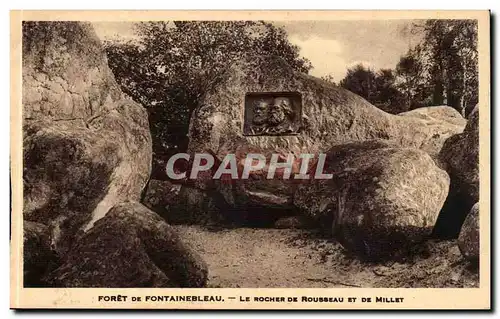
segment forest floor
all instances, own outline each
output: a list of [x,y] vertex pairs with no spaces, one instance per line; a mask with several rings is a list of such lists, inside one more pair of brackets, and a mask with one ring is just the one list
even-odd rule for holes
[[397,262],[372,263],[364,262],[348,254],[337,242],[320,237],[318,233],[308,230],[260,228],[211,229],[199,226],[174,225],[183,240],[203,257],[209,268],[209,287],[237,287],[246,288],[291,287],[300,288],[356,287],[479,287],[479,277],[477,266],[470,265],[461,255],[455,241],[430,241],[424,252]]

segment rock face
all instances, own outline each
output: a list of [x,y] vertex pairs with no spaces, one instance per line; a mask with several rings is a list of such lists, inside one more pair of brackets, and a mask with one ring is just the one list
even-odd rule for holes
[[162,218],[139,203],[133,202],[127,202],[115,206],[82,237],[66,257],[62,265],[54,271],[45,279],[51,286],[60,287],[202,287],[206,284],[208,274],[207,266],[200,256],[184,245],[175,232]]
[[[293,163],[291,172],[290,179],[284,178],[284,168],[277,168],[272,179],[267,178],[268,172],[270,168],[269,164],[273,153],[279,154],[279,162],[285,162],[288,154],[278,149],[263,149],[245,144],[240,144],[234,149],[235,161],[237,166],[238,176],[241,177],[244,169],[244,165],[248,154],[260,154],[264,156],[266,161],[264,167],[259,170],[250,171],[247,179],[231,179],[229,175],[224,175],[219,179],[214,180],[215,195],[220,197],[220,201],[226,204],[226,208],[227,212],[226,216],[228,220],[238,223],[258,225],[262,226],[267,225],[271,225],[279,218],[289,216],[293,207],[293,194],[298,183],[297,180],[293,180],[293,175],[298,172],[298,163]],[[224,155],[228,153],[221,151]]]
[[25,283],[29,286],[84,287],[203,287],[207,280],[207,267],[197,254],[184,245],[171,227],[159,216],[138,203],[151,171],[151,140],[146,110],[122,93],[108,67],[103,48],[90,25],[74,22],[24,22],[23,27],[24,201],[25,251]]
[[51,247],[49,228],[43,224],[25,221],[23,226],[24,230],[23,257],[24,287],[39,287],[43,285],[40,279],[57,265],[58,261],[55,253]]
[[463,133],[453,136],[446,141],[440,154],[442,161],[447,164],[447,168],[453,181],[456,181],[458,191],[467,197],[472,206],[479,199],[479,111],[477,106],[469,117],[467,124]]
[[429,128],[430,132],[434,132],[433,138],[428,139],[425,143],[422,144],[420,148],[432,155],[437,155],[443,144],[447,138],[461,132],[464,128],[467,122],[458,111],[451,107],[447,106],[433,106],[431,107],[425,107],[412,110],[407,112],[399,113],[398,116],[411,117],[422,120],[423,124]]
[[219,209],[216,204],[214,199],[206,192],[202,190],[184,185],[178,184],[174,184],[169,181],[155,180],[153,179],[149,181],[145,195],[142,201],[144,205],[160,215],[170,224],[189,224],[193,223],[202,224],[211,224],[222,220]]
[[74,22],[23,22],[23,62],[24,186],[24,219],[48,225],[56,251],[63,256],[68,250],[75,236],[79,236],[114,205],[126,200],[138,200],[149,177],[151,166],[151,141],[146,110],[123,94],[110,71],[102,46],[90,25]]
[[449,186],[449,178],[446,172],[437,167],[429,155],[422,151],[409,148],[399,148],[396,144],[383,141],[365,141],[336,146],[330,149],[326,154],[325,171],[333,174],[333,178],[328,180],[311,180],[308,184],[300,186],[294,196],[294,202],[307,216],[332,226],[333,234],[344,247],[368,259],[382,258],[407,248],[411,244],[422,240],[430,234],[447,195]]
[[440,153],[439,158],[451,178],[451,184],[450,193],[445,206],[439,218],[435,231],[436,235],[442,237],[457,237],[464,220],[471,208],[479,199],[479,116],[478,105],[469,116],[464,132],[453,136],[446,140]]
[[111,110],[122,103],[122,92],[116,84],[112,73],[108,67],[106,58],[100,42],[90,24],[75,22],[23,22],[23,112],[25,119],[38,119],[46,117],[52,119],[83,119],[88,120],[106,110]]
[[[142,201],[144,205],[161,216],[170,224],[237,225],[270,226],[278,218],[289,215],[293,207],[291,190],[282,185],[283,180],[276,180],[272,181],[263,180],[258,192],[247,190],[253,186],[252,181],[258,184],[259,180],[241,181],[217,181],[217,186],[210,189],[202,189],[193,187],[188,184],[175,184],[169,181],[155,180],[151,179],[148,184],[147,190]],[[273,190],[287,189],[284,195]],[[270,188],[271,183],[277,185],[275,189]],[[285,197],[286,203],[282,202]]]
[[151,179],[148,183],[147,187],[142,203],[147,207],[152,210],[156,212],[161,216],[165,218],[162,213],[174,209],[179,200],[179,196],[181,185],[179,184],[174,184],[168,181],[164,181]]
[[467,259],[473,262],[478,262],[480,253],[480,243],[479,214],[479,203],[476,203],[472,208],[469,214],[468,214],[462,227],[458,239],[458,245],[463,256]]
[[[455,109],[449,106],[444,105],[440,106],[424,107],[401,113],[397,116],[401,116],[419,118],[427,121],[430,125],[447,123],[451,124],[451,125],[464,128],[466,124],[466,119],[462,117],[460,113]],[[452,131],[457,131],[455,130],[449,130]]]
[[[233,150],[242,143],[263,149],[281,149],[298,153],[316,153],[327,150],[334,145],[355,141],[374,139],[392,140],[401,146],[423,149],[433,154],[438,154],[441,143],[450,135],[462,132],[463,126],[450,120],[448,115],[442,120],[431,111],[432,119],[419,117],[414,114],[403,116],[389,114],[375,107],[362,98],[342,88],[334,86],[324,81],[295,71],[280,58],[275,57],[250,56],[228,67],[228,71],[218,79],[217,85],[205,95],[198,108],[194,111],[191,119],[189,133],[190,141],[188,149],[192,153],[210,150],[219,155],[225,150]],[[296,135],[252,136],[242,134],[245,123],[245,95],[253,92],[294,92],[300,94],[302,107],[301,114],[297,114],[301,123]],[[447,110],[442,113],[451,112]]]

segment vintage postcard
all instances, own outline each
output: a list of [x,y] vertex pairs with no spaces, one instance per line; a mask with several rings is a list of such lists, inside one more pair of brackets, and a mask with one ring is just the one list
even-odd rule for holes
[[11,182],[12,186],[11,281],[11,308],[225,309],[491,309],[490,189],[490,11],[11,11]]

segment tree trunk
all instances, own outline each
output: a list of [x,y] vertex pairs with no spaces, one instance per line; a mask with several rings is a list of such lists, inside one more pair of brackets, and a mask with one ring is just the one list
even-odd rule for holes
[[444,103],[444,82],[443,77],[444,79],[443,70],[443,62],[440,58],[437,62],[438,63],[436,67],[435,67],[433,79],[434,84],[433,93],[433,104],[437,106],[438,105],[443,105]]
[[464,118],[466,115],[466,107],[465,100],[466,102],[465,95],[466,95],[465,93],[467,88],[466,87],[466,69],[464,66],[462,74],[462,89],[460,95],[460,102],[461,110],[462,110],[461,114]]
[[437,79],[434,85],[433,96],[433,104],[437,106],[438,105],[443,105],[444,103],[444,86],[441,79]]

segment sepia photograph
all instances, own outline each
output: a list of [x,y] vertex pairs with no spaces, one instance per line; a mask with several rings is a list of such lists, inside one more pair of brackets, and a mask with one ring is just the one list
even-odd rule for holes
[[[390,17],[361,15],[350,18],[300,18],[300,13],[286,19],[252,15],[245,19],[211,19],[208,13],[203,18],[107,20],[31,18],[18,20],[19,39],[19,101],[11,106],[19,112],[18,168],[13,168],[13,194],[21,200],[12,207],[12,250],[20,249],[14,286],[25,291],[35,287],[40,295],[52,288],[207,288],[175,297],[166,290],[147,294],[145,302],[219,302],[244,301],[241,294],[222,296],[209,288],[343,288],[332,293],[297,294],[298,302],[323,304],[347,303],[349,292],[361,288],[457,288],[461,290],[487,288],[481,279],[489,273],[489,223],[480,229],[480,217],[489,219],[489,188],[479,187],[484,174],[489,174],[489,157],[480,166],[480,148],[489,147],[489,131],[480,144],[480,122],[489,122],[489,83],[481,82],[480,69],[489,74],[489,13],[485,11],[462,17],[439,18],[394,13]],[[395,292],[376,299],[378,303],[405,303]],[[293,301],[278,294],[271,301],[247,292],[253,302]],[[112,294],[96,293],[91,302],[114,301]],[[480,46],[479,36],[486,37],[486,48]]]

